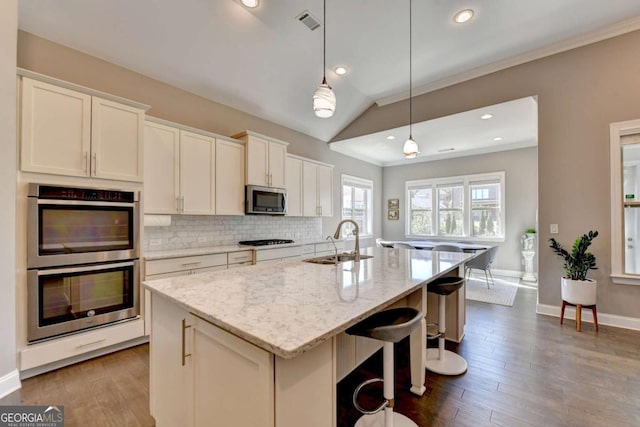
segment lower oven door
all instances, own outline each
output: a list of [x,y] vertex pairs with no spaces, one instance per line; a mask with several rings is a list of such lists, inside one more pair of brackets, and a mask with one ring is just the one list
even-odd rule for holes
[[122,320],[137,317],[139,313],[139,260],[132,260],[125,262],[107,263],[92,265],[83,265],[60,268],[28,270],[28,341],[30,342],[95,327]]

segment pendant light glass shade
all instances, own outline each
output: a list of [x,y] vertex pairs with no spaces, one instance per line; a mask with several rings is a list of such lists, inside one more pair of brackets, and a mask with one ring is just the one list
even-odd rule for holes
[[329,118],[333,116],[336,106],[336,96],[332,89],[328,84],[326,80],[326,19],[326,0],[324,0],[323,4],[323,79],[321,85],[316,90],[313,96],[313,107],[315,115],[320,118]]
[[404,144],[403,149],[403,153],[406,159],[412,159],[416,157],[419,153],[417,144],[412,138],[411,134]]
[[313,107],[315,115],[320,118],[330,118],[334,113],[336,105],[336,97],[331,87],[327,83],[325,78],[323,78],[322,84],[317,88],[313,96]]

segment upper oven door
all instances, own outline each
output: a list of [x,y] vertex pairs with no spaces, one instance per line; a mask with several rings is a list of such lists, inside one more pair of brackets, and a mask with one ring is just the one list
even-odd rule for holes
[[138,203],[118,202],[100,202],[69,200],[41,199],[29,196],[28,205],[27,260],[28,268],[37,268],[139,258],[138,240],[139,228]]

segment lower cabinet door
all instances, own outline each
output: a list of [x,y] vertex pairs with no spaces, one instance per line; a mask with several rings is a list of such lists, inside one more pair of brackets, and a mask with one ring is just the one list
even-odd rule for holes
[[151,294],[151,305],[152,319],[150,339],[150,406],[151,414],[155,419],[157,427],[193,426],[193,403],[190,384],[192,376],[192,362],[189,357],[185,357],[191,345],[190,328],[183,328],[183,319],[187,326],[190,322],[190,314],[178,306],[161,297]]
[[192,369],[194,416],[194,425],[198,427],[213,426],[233,426],[274,427],[274,378],[273,355],[243,340],[224,331],[196,316],[192,316],[191,322],[193,326]]

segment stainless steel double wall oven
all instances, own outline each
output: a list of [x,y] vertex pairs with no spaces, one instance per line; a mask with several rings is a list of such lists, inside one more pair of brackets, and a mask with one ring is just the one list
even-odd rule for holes
[[29,183],[27,246],[28,341],[32,342],[139,316],[139,192],[133,191],[71,187],[66,187]]

